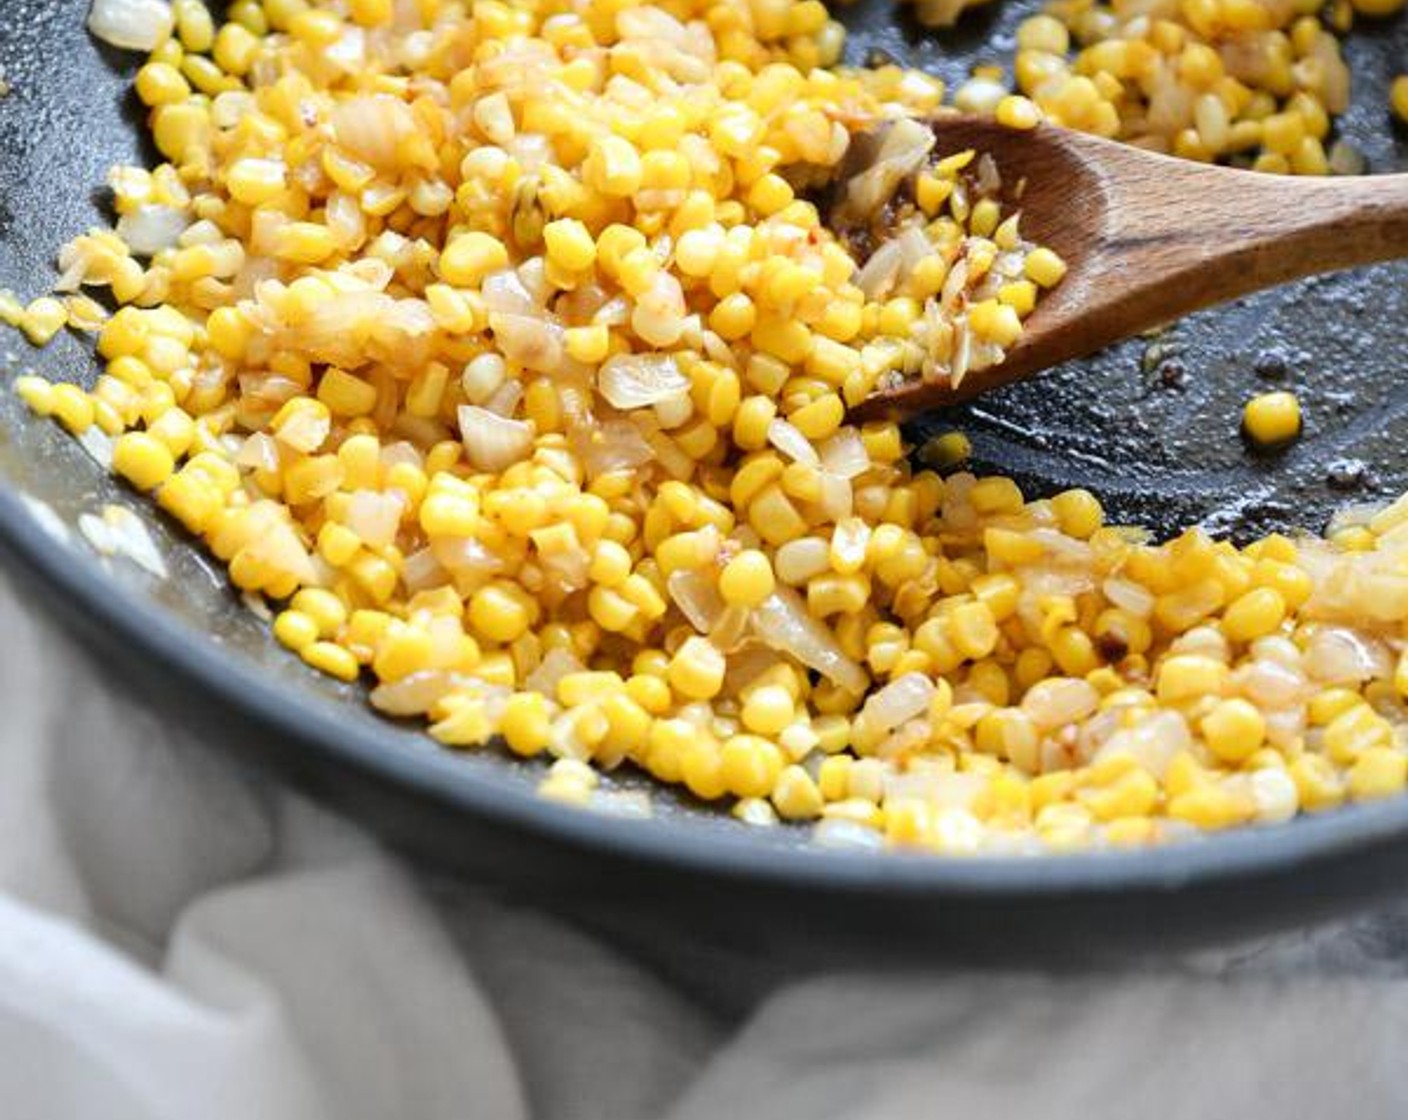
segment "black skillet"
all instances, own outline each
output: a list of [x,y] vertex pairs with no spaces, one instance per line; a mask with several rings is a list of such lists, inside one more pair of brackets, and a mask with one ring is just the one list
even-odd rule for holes
[[[816,850],[795,830],[757,831],[662,795],[653,821],[616,820],[558,807],[533,797],[537,770],[490,751],[455,755],[366,711],[359,692],[312,673],[276,645],[191,542],[109,478],[57,426],[32,420],[8,391],[0,394],[0,546],[6,569],[27,596],[62,622],[109,672],[162,711],[367,824],[396,845],[523,899],[546,903],[663,951],[685,930],[692,946],[742,946],[755,961],[780,968],[913,957],[1101,962],[1314,921],[1397,891],[1408,870],[1408,798],[1135,854],[960,860]],[[1400,446],[1408,404],[1408,264],[1303,283],[1194,318],[1166,332],[916,424],[919,433],[957,426],[971,434],[980,466],[1014,474],[1035,493],[1080,484],[1097,491],[1115,517],[1169,533],[1194,522],[1241,539],[1273,528],[1320,527],[1339,504],[1392,497],[1408,488],[1408,456]],[[51,283],[56,249],[100,218],[107,166],[145,156],[128,82],[138,59],[97,46],[82,29],[87,0],[0,0],[0,64],[12,91],[0,101],[0,285],[33,297]],[[895,16],[888,0],[868,0],[842,13],[852,28],[851,62],[880,51],[959,81],[974,62],[1010,58],[1013,27],[1035,5],[1015,2],[970,13],[960,31],[936,37]],[[1408,166],[1408,143],[1387,124],[1386,91],[1391,74],[1408,68],[1408,20],[1356,30],[1346,47],[1355,76],[1355,103],[1342,128],[1378,171]],[[171,574],[158,581],[129,564],[100,561],[74,529],[79,514],[115,501],[148,515]],[[1306,437],[1276,458],[1254,458],[1238,439],[1239,406],[1249,394],[1274,386],[1296,389],[1306,406]],[[25,371],[92,379],[91,353],[68,335],[41,353],[8,332],[0,338],[0,388]]]

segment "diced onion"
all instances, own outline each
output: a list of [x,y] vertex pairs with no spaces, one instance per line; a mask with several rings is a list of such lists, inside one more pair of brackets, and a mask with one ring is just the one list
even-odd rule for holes
[[554,647],[547,652],[537,667],[525,678],[524,685],[525,690],[542,693],[552,699],[556,699],[557,685],[562,678],[573,673],[582,671],[585,667],[575,655],[559,647]]
[[615,409],[627,410],[652,406],[687,391],[690,387],[690,381],[679,369],[674,358],[667,354],[617,354],[605,360],[598,373],[597,385],[602,395]]
[[478,471],[501,472],[530,455],[533,444],[533,427],[530,422],[509,420],[483,408],[464,404],[457,410],[461,437],[469,461]]
[[1192,740],[1186,721],[1180,713],[1168,709],[1154,713],[1132,728],[1115,732],[1095,754],[1093,762],[1115,754],[1129,754],[1139,761],[1143,767],[1162,781],[1172,759],[1181,752],[1190,748]]
[[887,125],[873,148],[874,155],[868,166],[846,183],[843,201],[837,212],[837,219],[843,221],[870,221],[893,195],[903,179],[918,170],[935,143],[935,135],[928,126],[910,118],[901,118]]
[[1098,691],[1085,681],[1072,678],[1052,678],[1033,685],[1024,696],[1021,703],[1022,710],[1037,724],[1045,728],[1055,728],[1082,720],[1098,708],[1100,697]]
[[550,374],[559,372],[564,364],[563,327],[545,318],[541,313],[530,316],[504,313],[490,313],[489,325],[504,356],[536,371]]
[[845,427],[822,443],[819,448],[821,463],[826,471],[844,478],[852,479],[869,470],[872,465],[858,430],[853,427]]
[[888,731],[908,721],[926,713],[936,691],[936,686],[931,678],[919,672],[910,672],[899,677],[871,695],[865,703],[862,711],[867,727]]
[[827,518],[838,523],[851,517],[854,507],[852,483],[847,479],[826,471],[821,471],[821,492],[820,507]]
[[486,276],[481,286],[481,294],[488,311],[522,315],[541,315],[544,311],[535,301],[516,271],[512,269],[503,269]]
[[126,50],[149,52],[156,49],[171,33],[174,22],[171,6],[163,0],[94,0],[88,19],[88,29],[94,36],[111,45]]
[[769,423],[767,437],[772,446],[794,461],[805,466],[816,466],[820,462],[818,454],[806,437],[792,424],[782,418],[775,418]]
[[77,441],[84,451],[97,463],[106,470],[111,470],[114,440],[95,425],[84,431],[81,435],[77,437]]
[[402,581],[408,591],[412,594],[422,590],[431,589],[447,580],[448,576],[431,548],[426,548],[406,556],[402,571]]
[[826,818],[817,823],[812,833],[813,841],[818,845],[824,847],[870,850],[878,850],[883,847],[883,838],[877,830],[858,823],[841,818]]
[[1305,676],[1300,670],[1263,658],[1238,670],[1237,677],[1239,689],[1243,695],[1263,709],[1277,710],[1287,708],[1300,703],[1307,697],[1308,683]]
[[475,537],[438,537],[431,543],[431,550],[436,561],[451,573],[469,576],[486,576],[502,571],[503,563],[496,554]]
[[864,669],[844,653],[827,628],[809,614],[803,601],[791,588],[779,587],[754,610],[752,622],[755,633],[764,643],[795,658],[804,665],[822,674],[847,691],[858,694],[865,692],[869,679]]
[[1391,676],[1392,662],[1387,648],[1379,641],[1348,628],[1324,626],[1317,629],[1307,645],[1304,662],[1305,670],[1311,678],[1324,683],[1355,683]]
[[266,433],[253,433],[246,439],[234,459],[235,465],[260,471],[275,472],[279,469],[280,457],[278,447],[274,439]]
[[401,143],[419,131],[416,120],[409,106],[394,96],[385,93],[354,96],[338,104],[332,115],[333,132],[339,145],[354,156],[380,169],[390,169],[396,166]]
[[1152,613],[1155,601],[1154,594],[1141,585],[1130,580],[1112,576],[1104,581],[1102,588],[1106,598],[1115,606],[1139,617],[1146,618]]
[[653,456],[653,451],[636,425],[624,420],[614,420],[599,424],[574,426],[569,433],[569,439],[590,480],[615,471],[635,469],[649,462]]
[[466,678],[439,668],[414,673],[389,684],[382,684],[371,691],[369,698],[374,707],[390,716],[404,717],[424,714],[438,701],[454,689],[468,683]]
[[667,590],[671,599],[694,628],[701,634],[709,634],[718,623],[724,611],[724,603],[715,584],[698,570],[681,570],[671,573],[667,580]]
[[889,294],[899,277],[903,262],[903,252],[896,241],[888,241],[877,248],[870,256],[854,278],[855,285],[872,301],[882,299]]
[[189,220],[184,212],[174,207],[152,204],[148,204],[120,217],[115,231],[136,255],[149,257],[159,252],[176,246],[181,236],[188,228]]
[[346,524],[365,544],[381,547],[394,543],[404,507],[399,495],[369,490],[358,490],[351,494],[348,504]]

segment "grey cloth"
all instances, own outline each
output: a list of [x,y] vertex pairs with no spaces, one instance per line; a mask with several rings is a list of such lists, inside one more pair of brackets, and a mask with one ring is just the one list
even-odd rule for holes
[[0,746],[0,1115],[26,1120],[449,1120],[717,1120],[916,1120],[938,1117],[1144,1118],[1321,1117],[1352,1109],[1357,1120],[1408,1116],[1408,953],[1406,916],[1392,914],[1115,976],[986,975],[944,968],[907,977],[822,976],[775,990],[749,990],[747,962],[692,955],[696,993],[729,976],[742,1017],[725,1017],[618,951],[555,920],[405,865],[351,825],[250,773],[115,695],[0,583],[0,683],[5,711]]

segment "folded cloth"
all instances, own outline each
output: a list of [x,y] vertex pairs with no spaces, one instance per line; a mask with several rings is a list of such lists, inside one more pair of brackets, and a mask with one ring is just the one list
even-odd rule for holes
[[[361,832],[115,695],[82,658],[0,584],[0,682],[5,718],[0,729],[0,1117],[22,1120],[435,1120],[448,1117],[493,1120],[903,1120],[948,1116],[1139,1117],[1322,1116],[1351,1107],[1359,1120],[1408,1115],[1408,1073],[1397,1051],[1408,1030],[1408,917],[1389,913],[1344,927],[1121,976],[1053,977],[942,972],[904,977],[826,976],[753,994],[743,1022],[727,1021],[621,954],[561,922],[460,882],[408,866]],[[692,966],[740,976],[748,971],[696,952]]]

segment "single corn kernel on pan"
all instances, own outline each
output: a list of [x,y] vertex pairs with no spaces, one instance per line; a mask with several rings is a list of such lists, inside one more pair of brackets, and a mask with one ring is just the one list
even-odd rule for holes
[[[41,352],[8,331],[0,339],[0,548],[6,573],[134,693],[156,710],[361,821],[397,847],[526,901],[552,906],[675,960],[734,945],[779,971],[839,963],[874,965],[911,959],[1102,962],[1318,921],[1408,888],[1408,797],[1137,852],[965,859],[824,850],[793,828],[758,830],[658,791],[652,820],[619,819],[556,805],[533,794],[541,770],[491,749],[452,754],[415,729],[376,717],[359,690],[316,674],[279,646],[190,539],[101,469],[59,426],[31,418],[9,388],[21,372],[94,379],[92,350],[68,334]],[[1080,484],[1096,492],[1116,519],[1171,534],[1192,523],[1242,540],[1273,529],[1320,529],[1338,506],[1392,498],[1408,488],[1408,263],[1310,281],[1223,308],[914,425],[914,437],[957,427],[971,436],[977,469],[1000,469],[1037,494]],[[139,58],[102,48],[84,30],[87,0],[0,0],[0,66],[11,89],[0,101],[0,285],[31,299],[52,284],[58,247],[104,217],[104,180],[110,164],[146,159],[131,78]],[[1005,0],[969,13],[955,32],[925,32],[885,0],[866,0],[841,12],[851,29],[849,61],[884,55],[959,82],[977,62],[1011,60],[1013,31],[1034,0]],[[1339,128],[1377,171],[1408,168],[1408,136],[1388,124],[1388,80],[1408,66],[1408,19],[1357,28],[1345,45],[1354,80],[1354,104]],[[170,572],[164,579],[93,552],[76,525],[108,502],[132,508],[147,521]],[[1251,394],[1275,387],[1296,390],[1305,406],[1305,436],[1282,454],[1258,458],[1239,439],[1240,407]]]

